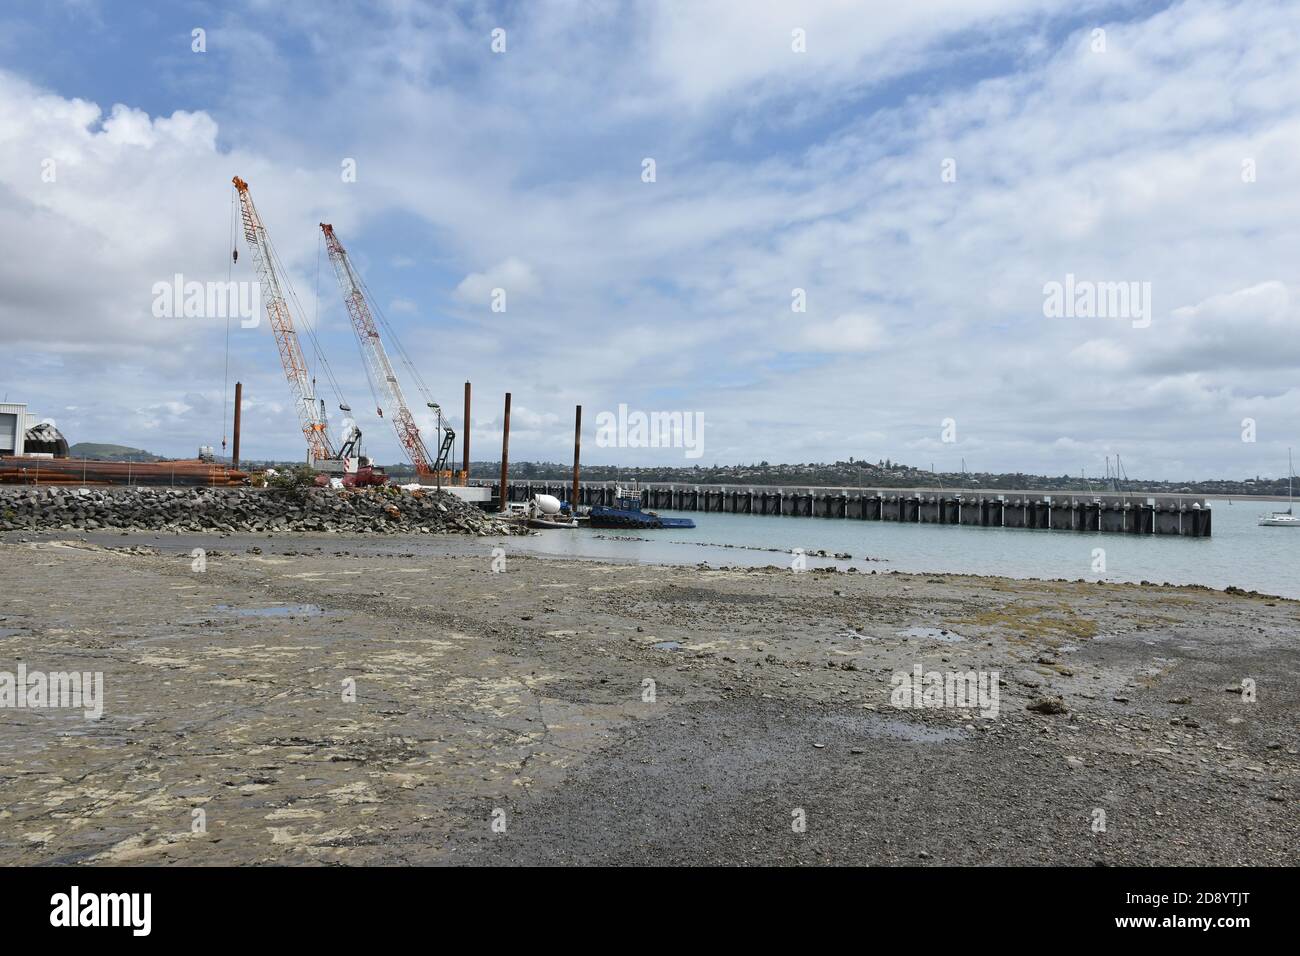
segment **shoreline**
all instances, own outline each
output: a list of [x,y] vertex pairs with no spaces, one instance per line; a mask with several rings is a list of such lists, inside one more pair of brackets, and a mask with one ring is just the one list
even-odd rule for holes
[[[144,530],[116,531],[42,530],[0,532],[0,544],[12,544],[79,540],[111,549],[120,545],[122,538],[147,538],[149,546],[167,550],[166,543],[177,542],[176,552],[189,552],[197,542],[211,542],[219,552],[219,541],[233,542],[233,546],[261,547],[264,542],[348,542],[351,546],[379,554],[398,549],[405,542],[418,548],[410,556],[434,555],[430,547],[447,546],[446,556],[461,556],[482,551],[486,540],[509,548],[528,538],[523,535],[477,536],[437,533],[418,536],[393,534],[354,535],[337,532],[278,532],[272,535],[261,532],[163,532]],[[852,576],[942,577],[985,582],[1078,584],[1099,587],[1187,590],[1226,596],[1238,596],[1300,604],[1300,598],[1231,585],[1220,588],[1196,583],[1108,580],[1104,578],[1055,578],[938,570],[911,570],[887,567],[889,558],[857,557],[855,561],[882,565],[878,568],[860,569],[847,562],[838,562],[824,549],[804,552],[810,564],[805,573],[824,574],[830,572]],[[730,565],[688,561],[645,561],[632,556],[591,556],[523,548],[518,555],[567,562],[716,570],[787,572],[791,569],[777,564],[752,564]],[[670,543],[723,550],[754,551],[790,555],[791,551],[761,547],[707,542],[681,541]],[[536,532],[536,538],[551,532]]]
[[[44,530],[0,532],[0,544],[79,540],[109,548],[119,546],[122,538],[150,538],[149,546],[160,547],[185,538],[176,552],[190,551],[197,541],[231,541],[261,548],[263,541],[337,542],[342,539],[355,547],[381,554],[399,547],[405,541],[420,549],[409,552],[413,557],[438,544],[449,546],[446,555],[455,556],[481,552],[485,540],[506,546],[516,545],[528,536],[473,536],[439,533],[417,536],[391,534],[357,535],[334,532],[278,532],[273,535],[257,532],[162,532],[143,530],[120,531]],[[1098,587],[1143,588],[1198,591],[1225,596],[1233,595],[1300,604],[1300,598],[1230,585],[1221,588],[1195,583],[1024,576],[936,570],[910,570],[886,567],[848,570],[852,565],[837,561],[821,549],[804,553],[810,564],[805,573],[834,573],[858,576],[942,577],[988,582],[1081,584]],[[645,565],[683,569],[789,572],[789,568],[774,564],[731,565],[696,562],[644,561],[632,556],[598,556],[567,554],[533,549],[520,549],[520,554],[540,559],[594,564]],[[761,547],[705,542],[683,541],[671,543],[724,550],[757,551],[789,555],[793,552]],[[888,558],[861,557],[853,560],[883,565],[890,563]],[[535,533],[538,538],[549,533],[544,531]]]

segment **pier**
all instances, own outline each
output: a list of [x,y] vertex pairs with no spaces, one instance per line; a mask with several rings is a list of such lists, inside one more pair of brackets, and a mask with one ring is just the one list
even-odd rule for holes
[[[1212,510],[1204,497],[1185,495],[1150,495],[1134,492],[1058,492],[979,490],[765,486],[741,488],[673,483],[641,484],[642,507],[653,509],[949,525],[1067,531],[1210,537],[1212,528]],[[564,500],[572,497],[572,485],[564,482],[509,481],[508,501],[524,501],[536,494],[548,494]],[[612,505],[616,482],[580,482],[578,505]],[[500,494],[500,482],[471,482],[492,488],[495,496]]]

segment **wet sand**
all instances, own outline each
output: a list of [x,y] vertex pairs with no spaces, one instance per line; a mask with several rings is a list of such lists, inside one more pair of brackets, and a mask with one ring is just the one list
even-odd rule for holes
[[[512,554],[508,539],[399,540],[329,536],[76,536],[66,533],[0,542],[0,670],[103,672],[104,716],[90,721],[78,710],[0,708],[0,863],[234,864],[693,863],[750,864],[1295,864],[1300,843],[1300,758],[1297,754],[1300,602],[1198,589],[971,577],[625,565]],[[899,709],[891,703],[892,675],[922,669],[1000,674],[996,717],[967,708]],[[1032,713],[1029,702],[1059,696],[1066,714]],[[206,570],[193,571],[193,547],[207,549]],[[496,546],[505,549],[505,572],[491,570]]]

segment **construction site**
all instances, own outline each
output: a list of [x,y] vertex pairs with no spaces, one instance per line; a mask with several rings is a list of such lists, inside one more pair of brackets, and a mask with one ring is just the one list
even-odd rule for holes
[[[414,472],[414,480],[402,486],[411,493],[435,490],[484,509],[509,510],[498,490],[470,485],[468,478],[472,387],[464,382],[461,444],[412,358],[374,300],[332,224],[319,226],[360,354],[374,404],[375,419],[389,422]],[[231,180],[240,224],[305,447],[303,462],[318,487],[335,490],[396,487],[381,467],[365,454],[353,407],[344,398],[314,329],[303,321],[303,311],[246,182],[237,175]],[[243,385],[235,382],[229,458],[224,433],[219,450],[200,444],[196,458],[145,462],[71,457],[67,440],[50,421],[31,415],[23,403],[0,403],[0,485],[90,487],[107,486],[223,489],[266,486],[277,472],[241,470]],[[317,377],[309,367],[300,332],[310,339],[319,370],[336,395],[343,424],[333,435],[326,400],[318,394]],[[433,423],[430,438],[419,427],[390,356],[390,349],[407,382],[412,383]],[[507,482],[510,394],[506,394],[501,482]],[[581,411],[579,406],[574,463],[576,488]],[[239,263],[239,247],[231,249],[231,266]]]

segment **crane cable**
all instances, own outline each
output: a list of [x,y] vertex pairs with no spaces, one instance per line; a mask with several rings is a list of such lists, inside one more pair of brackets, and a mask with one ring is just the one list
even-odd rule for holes
[[[328,384],[340,406],[347,404],[342,397],[340,386],[322,350],[318,339],[312,326],[308,324],[307,331],[318,363],[323,370]],[[298,314],[305,317],[306,313],[303,308],[281,259],[269,236],[264,234],[276,269],[289,296],[292,300]]]
[[[230,356],[230,315],[231,309],[227,308],[225,335],[225,352],[222,395],[221,447],[224,455],[227,445],[228,399],[228,387]],[[232,183],[231,190],[230,220],[228,246],[232,251],[234,247],[234,215],[236,196],[235,188]],[[227,259],[228,275],[226,288],[230,289],[233,276],[233,255]]]
[[381,307],[375,301],[361,279],[366,296],[373,303],[373,310],[385,332],[386,337],[392,342],[399,361],[414,381],[417,389],[427,401],[433,401],[429,389],[409,355],[395,329],[388,320]]
[[[381,399],[372,371],[369,357],[370,353],[367,344],[363,339],[361,330],[353,320],[349,312],[349,320],[362,355],[362,363],[373,402],[382,419],[384,403]],[[344,252],[343,270],[350,278],[359,282],[360,278],[351,267],[349,262]],[[320,250],[323,243],[323,233],[318,233],[317,269],[319,273],[320,255]],[[346,299],[350,294],[345,291],[345,310],[347,306]],[[335,268],[332,255],[330,267]]]
[[368,301],[371,303],[373,311],[383,328],[387,338],[393,343],[399,361],[410,374],[416,385],[417,389],[428,404],[433,402],[432,394],[386,316],[376,302],[363,278],[358,275],[358,280]]

